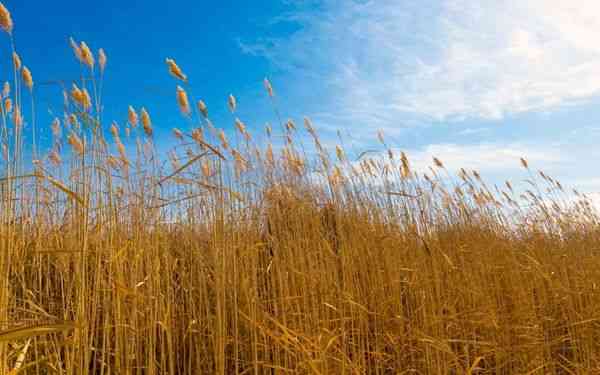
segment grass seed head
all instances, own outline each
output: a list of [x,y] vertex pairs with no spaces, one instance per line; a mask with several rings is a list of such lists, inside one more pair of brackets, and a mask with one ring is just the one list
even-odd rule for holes
[[269,82],[268,78],[265,78],[264,81],[264,85],[266,90],[270,98],[274,97],[274,93],[273,88],[270,81]]
[[187,82],[187,77],[173,59],[167,58],[166,61],[169,71],[170,74],[179,79],[185,82]]
[[184,116],[189,116],[191,112],[189,101],[186,91],[180,86],[177,86],[177,89],[176,96],[179,108],[182,114],[186,115]]
[[183,133],[178,128],[174,128],[173,131],[174,136],[178,139],[181,140],[183,140]]
[[98,52],[98,62],[100,69],[101,72],[103,73],[105,69],[107,62],[107,57],[104,50],[101,47]]
[[229,144],[226,136],[223,130],[221,129],[218,135],[219,139],[221,142],[221,144],[224,149],[228,149],[229,148]]
[[245,125],[242,121],[237,118],[235,120],[235,126],[240,133],[240,134],[244,135],[246,133],[246,129]]
[[21,69],[22,65],[22,63],[19,55],[15,52],[14,51],[12,55],[13,65],[16,71],[18,71]]
[[204,147],[203,142],[204,144],[204,136],[201,128],[197,128],[193,130],[191,134],[192,138],[199,146]]
[[83,63],[82,53],[81,49],[75,40],[71,37],[70,39],[69,37],[69,42],[77,60]]
[[128,121],[130,125],[134,128],[138,125],[138,117],[137,113],[134,108],[130,105],[128,108]]
[[14,108],[14,111],[12,115],[14,127],[19,131],[23,123],[23,120],[20,108],[18,106]]
[[119,153],[122,160],[126,160],[126,150],[124,145],[118,137],[115,141],[117,149]]
[[152,137],[153,131],[151,119],[149,114],[145,108],[141,108],[141,120],[144,131],[148,137]]
[[22,72],[22,76],[24,83],[29,90],[32,90],[34,84],[31,72],[30,71],[27,67],[23,67]]
[[199,100],[197,103],[197,108],[204,118],[208,118],[208,110],[206,105],[203,100]]
[[57,167],[61,165],[62,161],[62,160],[58,152],[54,149],[50,151],[48,155],[48,159],[53,166]]
[[228,105],[231,112],[233,113],[236,111],[237,105],[237,101],[235,97],[231,94],[230,94],[228,98]]
[[119,129],[117,124],[116,123],[116,122],[111,123],[110,132],[114,139],[120,138],[119,137]]
[[11,34],[13,30],[14,26],[13,20],[12,19],[11,14],[8,10],[4,5],[4,4],[0,2],[0,26],[3,30],[9,34]]
[[71,146],[73,151],[79,155],[81,155],[80,156],[84,154],[84,145],[81,139],[76,133],[72,132],[71,133],[68,138],[68,142]]
[[7,114],[12,112],[13,106],[12,101],[10,97],[8,97],[4,99],[4,110]]
[[80,44],[80,48],[81,58],[82,62],[86,65],[91,69],[93,69],[95,64],[95,62],[93,54],[90,49],[85,42],[82,41]]
[[84,110],[87,111],[90,109],[92,105],[91,98],[88,91],[84,88],[82,91],[82,98],[83,100],[81,104]]

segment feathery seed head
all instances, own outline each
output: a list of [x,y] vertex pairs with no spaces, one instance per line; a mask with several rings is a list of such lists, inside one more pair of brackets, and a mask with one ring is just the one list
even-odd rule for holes
[[268,144],[265,156],[267,161],[270,165],[274,164],[274,158],[273,149],[271,144]]
[[177,100],[180,110],[185,116],[189,116],[191,112],[188,97],[186,92],[181,86],[177,86],[177,90],[176,97],[177,95]]
[[178,139],[181,140],[183,139],[183,133],[178,128],[174,128],[173,131],[174,136]]
[[4,84],[3,88],[2,95],[4,98],[8,97],[10,94],[11,89],[10,88],[10,84],[7,80]]
[[336,155],[339,161],[342,162],[346,159],[345,158],[344,152],[341,146],[337,145],[336,146]]
[[23,67],[22,72],[22,77],[25,85],[31,90],[33,89],[33,84],[34,86],[32,75],[30,71],[27,67]]
[[228,100],[228,105],[232,113],[235,112],[237,106],[237,102],[235,97],[231,94],[230,93]]
[[85,42],[82,41],[80,44],[80,50],[81,58],[82,62],[86,65],[91,69],[93,69],[95,64],[95,62],[93,54],[90,49]]
[[68,142],[71,146],[74,152],[75,152],[80,155],[83,155],[84,151],[84,145],[80,138],[73,132],[72,131],[68,138]]
[[401,175],[404,179],[409,177],[411,173],[409,161],[405,153],[401,151],[401,157],[400,155],[401,163]]
[[204,118],[208,118],[208,110],[206,105],[203,100],[199,100],[197,103],[197,108]]
[[0,27],[9,34],[11,34],[14,26],[12,18],[10,13],[3,3],[0,2]]
[[54,149],[50,151],[48,155],[48,159],[50,162],[50,163],[56,167],[60,166],[60,165],[62,161],[60,156],[58,152]]
[[14,125],[16,129],[20,129],[23,123],[23,120],[20,109],[18,106],[14,109],[13,115],[12,113],[13,121]]
[[304,120],[304,125],[306,129],[310,134],[314,136],[316,133],[311,121],[308,117],[305,117]]
[[76,84],[73,84],[73,86],[71,92],[71,96],[74,100],[76,102],[81,105],[82,105],[85,100],[84,97],[84,95],[81,89],[80,90]]
[[170,74],[171,74],[175,77],[185,82],[187,81],[187,77],[182,71],[173,59],[167,58],[166,61]]
[[243,135],[246,133],[246,129],[245,125],[242,121],[237,118],[235,120],[235,125],[238,131]]
[[267,92],[270,97],[274,97],[274,93],[273,88],[268,78],[265,78],[264,81],[264,85]]
[[82,91],[82,98],[83,100],[81,104],[84,110],[86,111],[90,109],[92,105],[91,98],[87,90],[87,89],[84,88]]
[[11,112],[13,108],[12,101],[10,97],[6,97],[4,100],[4,109],[5,113],[11,113]]
[[296,130],[296,127],[293,121],[294,120],[289,119],[288,120],[285,125],[287,130],[289,131],[293,131]]
[[197,128],[192,131],[191,136],[192,138],[199,146],[204,147],[204,136],[201,128]]
[[141,110],[141,120],[143,127],[144,131],[148,137],[152,137],[153,131],[151,119],[149,114],[144,107]]
[[228,149],[229,147],[228,141],[225,134],[223,130],[221,129],[218,135],[219,139],[221,142],[222,146],[224,149]]
[[82,53],[81,49],[74,39],[71,36],[69,39],[69,42],[78,61],[83,62]]
[[19,71],[21,68],[22,64],[21,60],[19,56],[16,52],[13,52],[12,56],[13,62],[14,67],[16,71]]
[[528,163],[526,159],[521,157],[520,160],[522,166],[526,169],[528,169]]
[[127,159],[126,154],[126,150],[124,145],[120,139],[118,137],[115,142],[116,144],[117,149],[120,155],[122,160],[126,160]]
[[130,105],[128,108],[128,121],[134,129],[138,124],[138,116],[134,108]]
[[107,164],[112,168],[119,171],[121,164],[119,160],[119,159],[112,155],[109,155],[107,158]]
[[98,52],[98,61],[101,73],[103,73],[105,69],[107,62],[107,57],[103,48],[100,48]]
[[119,138],[119,131],[118,126],[115,121],[111,124],[110,131],[111,135],[116,139]]

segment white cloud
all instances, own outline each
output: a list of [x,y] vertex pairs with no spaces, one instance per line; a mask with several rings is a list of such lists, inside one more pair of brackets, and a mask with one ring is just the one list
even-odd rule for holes
[[572,104],[596,95],[600,90],[600,2],[593,0],[564,1],[560,0],[436,0],[420,2],[393,0],[356,1],[352,0],[327,1],[318,13],[296,13],[291,19],[302,24],[302,29],[284,40],[271,40],[252,46],[246,45],[246,50],[264,54],[287,71],[293,71],[300,77],[320,77],[327,89],[333,115],[340,121],[351,119],[357,122],[365,121],[374,126],[391,126],[400,118],[409,119],[413,116],[447,120],[474,117],[497,119],[505,115]]
[[407,155],[411,163],[417,170],[424,171],[433,164],[432,160],[434,156],[442,161],[447,169],[451,171],[456,171],[462,168],[469,170],[485,171],[487,173],[501,174],[512,173],[521,168],[520,161],[521,157],[525,158],[532,167],[543,165],[548,168],[569,161],[569,157],[560,152],[560,149],[550,146],[539,146],[514,143],[508,144],[496,144],[489,143],[473,145],[441,144],[432,144],[420,149],[407,151]]

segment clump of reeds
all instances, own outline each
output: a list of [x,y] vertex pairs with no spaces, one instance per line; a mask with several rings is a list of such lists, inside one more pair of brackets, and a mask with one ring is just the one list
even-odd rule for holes
[[[600,291],[599,218],[588,196],[577,191],[571,193],[545,172],[536,173],[525,159],[520,159],[529,183],[522,188],[508,181],[502,186],[489,186],[477,171],[460,170],[455,177],[438,157],[426,171],[415,168],[406,153],[392,149],[380,132],[381,152],[355,154],[340,145],[328,151],[308,117],[302,130],[290,119],[277,129],[267,126],[267,144],[252,134],[253,125],[233,116],[234,134],[211,123],[206,104],[175,84],[176,104],[189,124],[172,130],[176,140],[165,156],[155,155],[153,125],[147,109],[123,105],[123,119],[104,119],[101,86],[89,84],[105,78],[106,55],[101,48],[95,58],[87,44],[70,41],[77,60],[90,75],[64,94],[64,119],[51,122],[52,143],[33,163],[28,160],[21,96],[28,95],[20,86],[3,88],[0,115],[5,126],[0,132],[0,373],[122,374],[405,373],[438,374],[590,374],[600,371]],[[33,77],[16,53],[11,57],[17,84],[33,89]],[[189,79],[171,58],[167,60],[168,72],[189,88]],[[14,26],[8,10],[0,2],[0,27],[11,34]],[[237,99],[231,94],[226,101],[232,113],[239,113]],[[265,79],[266,96],[275,97],[273,86]],[[312,144],[302,143],[305,133]]]

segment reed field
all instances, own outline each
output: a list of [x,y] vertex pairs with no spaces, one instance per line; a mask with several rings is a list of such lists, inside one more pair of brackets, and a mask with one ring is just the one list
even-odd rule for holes
[[[373,130],[379,151],[355,155],[340,147],[325,147],[311,121],[280,120],[253,135],[237,115],[236,97],[223,98],[232,113],[230,124],[213,124],[206,104],[191,96],[187,76],[172,58],[165,61],[164,74],[172,74],[172,108],[181,113],[181,127],[173,130],[168,153],[158,151],[150,112],[122,102],[123,121],[117,123],[103,117],[102,84],[108,59],[103,50],[91,50],[85,42],[70,40],[74,58],[81,64],[82,80],[64,86],[63,113],[50,124],[35,119],[35,75],[13,42],[13,56],[1,56],[0,63],[15,67],[0,96],[0,374],[600,374],[600,219],[589,197],[566,187],[521,159],[527,181],[517,186],[487,184],[475,170],[450,171],[435,157],[427,171],[414,169],[409,158]],[[9,11],[0,2],[0,25],[7,44],[13,41],[13,21]],[[51,129],[52,144],[42,144],[35,135],[43,128]],[[266,79],[264,94],[273,99],[277,94]],[[280,117],[275,100],[272,109]]]

